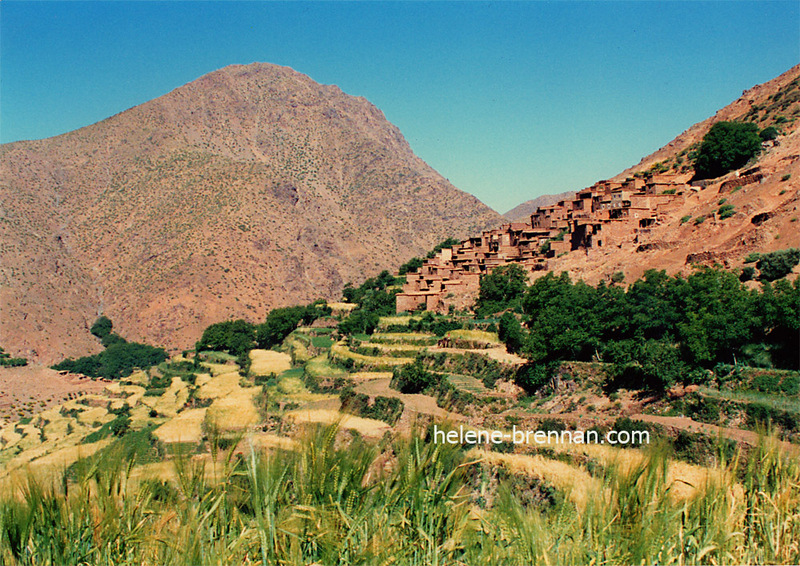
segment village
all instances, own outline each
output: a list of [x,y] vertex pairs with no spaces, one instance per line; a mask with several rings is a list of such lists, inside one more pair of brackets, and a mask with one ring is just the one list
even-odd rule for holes
[[408,273],[402,292],[396,295],[396,312],[426,310],[441,313],[469,308],[478,296],[480,276],[500,266],[517,263],[533,280],[536,272],[544,273],[548,268],[548,260],[576,250],[591,255],[601,248],[614,247],[635,249],[647,245],[652,228],[681,206],[689,193],[703,189],[703,182],[689,184],[690,174],[657,174],[643,178],[637,175],[620,182],[605,180],[577,192],[571,200],[563,200],[553,205],[538,208],[528,222],[513,222],[470,238],[451,248],[443,249],[415,272]]

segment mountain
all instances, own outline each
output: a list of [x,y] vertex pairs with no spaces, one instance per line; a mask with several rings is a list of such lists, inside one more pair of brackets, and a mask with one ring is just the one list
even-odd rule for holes
[[320,298],[337,299],[345,282],[359,282],[427,250],[447,236],[463,237],[502,222],[502,217],[471,196],[455,188],[413,153],[398,129],[364,98],[345,95],[337,86],[321,85],[289,68],[259,63],[227,67],[209,74],[156,99],[79,130],[45,140],[16,142],[0,147],[0,309],[0,344],[9,352],[46,363],[99,350],[88,329],[101,312],[113,320],[117,331],[126,338],[174,348],[190,347],[209,323],[235,318],[261,321],[270,308]]
[[538,197],[534,199],[523,202],[507,212],[503,214],[503,217],[510,222],[530,222],[530,217],[538,208],[554,204],[562,200],[572,198],[575,193],[574,191],[569,191],[560,194],[544,195]]

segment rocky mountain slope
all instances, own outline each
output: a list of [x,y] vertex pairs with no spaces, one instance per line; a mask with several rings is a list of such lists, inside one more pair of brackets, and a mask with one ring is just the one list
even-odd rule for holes
[[[548,262],[548,269],[558,272],[564,271],[590,282],[608,281],[615,272],[622,271],[630,283],[648,269],[665,269],[669,273],[688,273],[700,265],[718,265],[731,269],[741,268],[749,255],[800,246],[800,64],[773,80],[745,91],[741,97],[708,119],[693,126],[662,148],[616,176],[615,180],[651,173],[677,174],[677,178],[691,179],[693,172],[691,164],[692,153],[713,124],[719,121],[745,121],[757,123],[759,130],[773,125],[781,134],[776,140],[765,143],[761,154],[742,169],[708,181],[704,188],[697,187],[688,194],[679,209],[662,215],[655,224],[640,233],[637,240],[622,246],[572,252]],[[726,218],[719,213],[722,205],[733,206],[734,215]]]
[[471,196],[458,190],[413,154],[399,130],[365,99],[346,95],[336,86],[320,85],[292,69],[265,64],[228,67],[202,77],[159,98],[82,129],[49,139],[6,144],[0,148],[0,344],[11,353],[46,362],[95,351],[100,347],[87,330],[100,312],[110,317],[125,337],[175,348],[190,347],[209,323],[234,318],[261,321],[269,308],[322,297],[337,298],[346,281],[358,282],[424,251],[448,236],[462,237],[500,223],[503,218]]

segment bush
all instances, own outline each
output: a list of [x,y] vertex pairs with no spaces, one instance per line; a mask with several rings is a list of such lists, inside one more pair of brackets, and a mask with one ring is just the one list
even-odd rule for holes
[[609,378],[608,385],[612,388],[619,388],[638,389],[645,388],[658,392],[664,391],[681,379],[686,369],[681,357],[679,349],[669,342],[658,340],[649,340],[643,342],[627,340],[612,342],[606,346],[605,354],[613,364],[609,371]]
[[744,260],[744,263],[754,263],[758,261],[761,257],[761,254],[756,252],[750,252],[752,253],[748,254]]
[[338,325],[338,330],[343,334],[372,334],[378,326],[380,319],[379,314],[363,309],[356,309],[350,313],[348,317]]
[[740,281],[744,282],[752,280],[755,276],[755,268],[751,266],[747,266],[742,269],[739,279]]
[[779,131],[774,126],[770,126],[763,129],[759,132],[759,136],[762,141],[768,141],[776,139],[778,137]]
[[544,364],[527,364],[518,369],[515,379],[515,383],[529,394],[535,393],[550,383],[553,375],[553,366]]
[[751,123],[731,122],[719,122],[714,124],[704,137],[697,154],[695,162],[695,179],[708,179],[718,177],[730,171],[744,166],[747,162],[761,151],[761,139],[758,134],[758,129],[756,125]]
[[136,368],[145,369],[163,362],[167,359],[167,352],[162,348],[158,348],[143,344],[125,342],[111,345],[104,351],[97,355],[83,357],[76,360],[67,359],[51,367],[57,370],[64,370],[85,375],[91,377],[102,377],[108,379],[116,379],[130,375]]
[[404,408],[404,404],[400,399],[381,396],[377,396],[372,404],[369,403],[370,397],[364,394],[355,392],[351,389],[346,389],[340,395],[342,411],[351,414],[365,418],[377,419],[383,421],[392,426],[399,420],[402,415]]
[[762,255],[759,260],[756,266],[760,272],[759,279],[765,281],[774,281],[782,278],[789,274],[792,270],[800,261],[800,250],[794,248],[790,248]]
[[724,204],[718,209],[718,213],[720,220],[723,220],[729,218],[735,214],[735,206],[728,204]]
[[420,393],[434,386],[441,380],[440,376],[426,370],[423,365],[422,360],[419,356],[412,364],[408,364],[399,368],[394,368],[393,376],[389,386],[403,393]]

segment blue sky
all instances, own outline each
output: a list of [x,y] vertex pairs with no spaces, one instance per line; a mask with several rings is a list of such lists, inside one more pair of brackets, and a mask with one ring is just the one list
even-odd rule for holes
[[378,106],[402,131],[416,153],[456,185],[501,212],[538,195],[578,189],[614,175],[737,98],[746,89],[775,77],[800,61],[800,2],[785,2],[349,2],[26,2],[4,0],[0,5],[0,142],[44,138],[85,126],[153,98],[223,66],[261,61],[289,66],[321,83],[336,84],[349,94],[363,96]]

